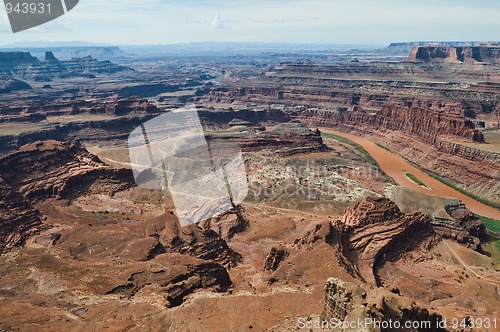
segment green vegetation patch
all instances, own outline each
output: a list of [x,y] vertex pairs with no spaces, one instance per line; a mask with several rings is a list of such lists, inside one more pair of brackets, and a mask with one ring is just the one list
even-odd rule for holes
[[495,240],[497,241],[490,242],[485,245],[484,244],[484,249],[491,254],[492,263],[493,263],[496,270],[499,271],[500,269],[500,240]]
[[[500,235],[500,221],[494,219],[481,216],[476,214],[476,218],[477,216],[485,225],[487,229]],[[500,250],[500,241],[497,241],[497,247],[498,245]]]
[[420,180],[414,175],[406,171],[403,171],[406,177],[408,178],[420,186],[425,188],[430,189],[427,185]]
[[397,154],[395,153],[389,148],[381,144],[377,143],[375,143],[376,145],[384,149],[385,150],[394,154]]
[[444,179],[437,175],[432,173],[427,173],[431,176],[442,183],[450,187],[471,198],[472,198],[477,201],[484,204],[497,209],[500,209],[500,205],[492,202],[484,198],[480,197],[461,188],[457,185],[451,182]]

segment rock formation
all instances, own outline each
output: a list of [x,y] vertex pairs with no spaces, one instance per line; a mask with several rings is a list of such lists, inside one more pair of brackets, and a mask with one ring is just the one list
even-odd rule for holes
[[49,199],[73,199],[85,194],[92,193],[112,194],[130,187],[133,183],[133,178],[128,170],[114,170],[86,151],[73,145],[52,141],[46,141],[36,143],[23,147],[21,151],[0,158],[0,252],[18,245],[23,244],[27,237],[35,233],[42,228],[41,221],[41,214],[33,205]]
[[305,125],[297,121],[292,122],[282,123],[262,132],[262,130],[244,126],[232,126],[229,130],[215,131],[211,130],[206,133],[206,138],[214,146],[219,146],[220,148],[233,144],[239,146],[243,152],[250,152],[266,150],[274,151],[282,156],[289,156],[294,154],[320,152],[328,150],[321,137],[320,132],[312,131]]
[[397,259],[405,252],[417,249],[421,244],[428,247],[429,243],[425,243],[434,233],[431,227],[429,217],[419,212],[408,215],[403,214],[394,202],[384,198],[368,198],[347,209],[341,220],[334,225],[338,230],[337,240],[341,243],[343,254],[353,265],[357,274],[366,282],[373,285],[378,285],[377,270],[386,260]]
[[23,147],[19,151],[0,158],[0,174],[8,185],[32,202],[39,202],[50,198],[63,199],[72,199],[86,193],[101,193],[110,195],[130,187],[134,182],[130,171],[113,169],[100,161],[97,157],[74,145],[55,141],[39,141]]
[[500,46],[477,46],[473,47],[469,46],[437,46],[429,45],[427,46],[416,46],[411,49],[410,54],[404,61],[409,62],[436,63],[449,63],[484,64],[484,63],[496,65],[500,64]]
[[[352,283],[335,278],[329,278],[325,286],[324,293],[325,297],[323,311],[321,315],[321,320],[325,322],[346,322],[350,323],[355,322],[372,322],[369,324],[362,324],[342,329],[342,331],[360,331],[362,327],[364,331],[370,332],[383,331],[447,331],[442,327],[443,319],[439,314],[434,313],[430,314],[428,310],[420,308],[414,303],[396,294],[380,289],[376,290],[370,289],[368,292],[364,289]],[[429,328],[411,328],[412,322],[416,322],[415,326],[419,324],[423,326],[422,322],[430,323]],[[390,321],[400,323],[400,328],[386,324]],[[406,327],[406,324],[411,327]]]
[[198,259],[176,254],[164,254],[155,258],[154,262],[158,265],[153,268],[147,263],[142,266],[136,266],[124,271],[117,276],[114,287],[106,292],[108,294],[116,294],[128,298],[132,298],[142,289],[153,285],[165,300],[165,306],[170,308],[178,306],[182,304],[186,296],[198,289],[211,290],[220,292],[228,290],[232,283],[227,271],[221,266],[217,264],[208,262]]
[[[295,247],[310,249],[324,243],[330,245],[337,254],[338,260],[348,273],[372,286],[379,286],[378,269],[387,262],[402,259],[425,260],[430,258],[429,250],[443,238],[454,240],[462,245],[478,250],[479,239],[475,236],[484,236],[484,227],[470,211],[463,208],[461,204],[447,206],[450,212],[457,221],[432,219],[427,215],[421,212],[403,214],[395,203],[385,198],[369,197],[347,208],[342,218],[333,222],[325,222],[317,225],[309,232],[295,242]],[[413,253],[412,258],[408,254]]]
[[[41,140],[55,140],[76,143],[97,140],[103,141],[126,140],[128,136],[137,126],[162,113],[157,107],[140,98],[133,97],[129,98],[112,98],[103,101],[97,100],[64,101],[47,105],[34,104],[30,105],[13,105],[3,108],[0,117],[0,123],[28,123],[35,128],[28,132],[12,133],[7,133],[0,135],[0,153],[12,152],[24,145]],[[47,117],[55,117],[66,116],[76,116],[77,120],[65,122],[55,122],[47,121]],[[80,115],[102,115],[102,119],[95,120],[92,116],[87,120]]]
[[39,82],[48,82],[55,79],[80,77],[95,78],[95,75],[104,74],[113,74],[126,71],[132,71],[132,69],[122,66],[114,64],[109,61],[98,61],[89,56],[81,58],[75,58],[64,61],[58,61],[52,52],[46,52],[46,61],[40,61],[27,52],[0,52],[0,72]]
[[288,254],[286,250],[282,248],[279,248],[273,247],[268,255],[267,255],[264,266],[264,270],[269,271],[275,271],[283,261],[284,261]]
[[193,225],[181,228],[178,223],[177,219],[171,214],[167,213],[161,217],[161,223],[166,222],[164,230],[159,233],[159,240],[166,252],[175,252],[196,257],[201,259],[215,262],[229,268],[236,266],[241,258],[241,256],[228,247],[227,242],[214,231],[210,229],[202,229],[197,225]]
[[235,234],[242,232],[247,228],[248,224],[242,213],[243,209],[241,206],[235,206],[232,210],[212,218],[205,220],[200,223],[200,227],[203,229],[210,229],[217,233],[220,237],[226,240],[230,240]]
[[40,61],[34,57],[28,52],[0,52],[0,62],[2,70],[3,71],[11,69],[17,66],[29,65],[38,63]]
[[0,176],[0,254],[16,246],[22,245],[28,237],[38,232],[41,228],[41,216],[39,212],[33,208],[30,204],[21,194],[5,183]]
[[45,61],[52,62],[59,62],[59,61],[54,55],[52,52],[46,52],[45,55]]
[[9,93],[17,91],[30,90],[33,88],[27,83],[23,81],[11,78],[5,75],[0,75],[0,94],[3,93]]

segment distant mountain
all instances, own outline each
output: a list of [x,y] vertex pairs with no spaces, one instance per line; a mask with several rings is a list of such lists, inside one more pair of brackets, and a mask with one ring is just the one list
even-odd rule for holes
[[486,45],[492,45],[499,44],[499,42],[489,42],[467,41],[463,42],[453,41],[420,41],[418,42],[405,42],[391,43],[387,48],[383,49],[383,52],[390,55],[408,55],[413,47],[422,46],[427,46],[429,45],[436,46],[465,47],[474,47]]
[[210,53],[211,54],[221,53],[226,54],[230,52],[241,54],[248,54],[268,52],[293,53],[306,51],[311,52],[338,51],[356,49],[375,49],[382,46],[378,45],[342,44],[305,44],[283,43],[265,43],[233,42],[197,42],[193,43],[169,44],[145,45],[121,45],[120,48],[126,52],[141,56],[164,55],[197,55]]
[[[30,53],[26,52],[17,51],[15,52],[0,52],[0,75],[4,76],[4,82],[16,78],[36,82],[49,82],[55,79],[80,77],[81,78],[94,78],[98,75],[110,75],[122,72],[132,72],[132,69],[124,66],[117,65],[109,61],[99,61],[89,56],[82,57],[69,60],[60,60],[56,58],[52,52],[46,52],[44,56],[40,59],[33,57]],[[18,89],[23,86],[18,82],[9,81],[8,89],[13,87]]]
[[75,47],[66,46],[62,47],[50,46],[48,47],[23,47],[7,48],[1,49],[1,51],[10,52],[22,51],[23,52],[28,52],[39,59],[42,59],[47,51],[52,52],[54,56],[61,60],[69,60],[75,58],[91,57],[100,61],[126,58],[128,55],[118,47],[114,46],[81,46]]
[[54,42],[42,41],[21,41],[0,46],[0,48],[36,48],[59,47],[86,47],[107,46],[111,46],[108,44],[103,44],[84,41],[58,41]]

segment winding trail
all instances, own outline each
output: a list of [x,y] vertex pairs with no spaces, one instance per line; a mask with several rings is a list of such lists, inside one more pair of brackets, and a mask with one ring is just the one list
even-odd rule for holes
[[478,274],[467,265],[462,259],[458,253],[448,244],[447,240],[443,240],[443,242],[450,252],[457,260],[462,266],[478,278],[493,284],[500,285],[500,281],[493,280],[488,278],[486,278]]
[[317,216],[332,219],[331,214],[329,215],[312,211],[297,210],[284,208],[281,208],[268,205],[255,204],[244,202],[239,204],[243,206],[244,207],[246,206],[258,209],[264,212],[264,209],[268,209],[285,212],[298,213],[302,215],[313,215]]
[[[401,157],[393,153],[388,151],[372,142],[359,136],[354,135],[337,131],[332,129],[320,128],[322,132],[332,134],[346,138],[360,145],[379,163],[380,167],[384,172],[395,180],[399,185],[411,188],[423,193],[459,199],[472,211],[477,214],[493,219],[500,220],[500,210],[493,208],[475,200],[448,186],[428,175],[428,174],[413,166]],[[404,171],[411,173],[431,189],[424,188],[410,180],[405,176]]]

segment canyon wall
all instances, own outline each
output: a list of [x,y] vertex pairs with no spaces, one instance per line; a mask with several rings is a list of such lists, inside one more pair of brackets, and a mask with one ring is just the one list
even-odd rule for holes
[[437,46],[430,45],[426,46],[416,46],[411,49],[410,54],[404,61],[409,62],[434,63],[452,63],[459,64],[463,63],[470,64],[491,64],[496,65],[500,64],[500,46]]
[[374,129],[381,129],[394,130],[416,136],[430,143],[436,143],[438,137],[443,135],[448,136],[460,137],[467,140],[481,143],[485,143],[483,135],[479,130],[475,129],[475,125],[471,121],[459,116],[455,116],[442,112],[435,112],[424,108],[408,107],[401,107],[390,105],[379,111],[369,111],[356,107],[351,111],[340,112],[336,111],[309,110],[303,111],[293,111],[288,114],[291,117],[299,120],[311,126],[322,127],[337,127],[343,124],[349,124],[355,126],[367,126]]

